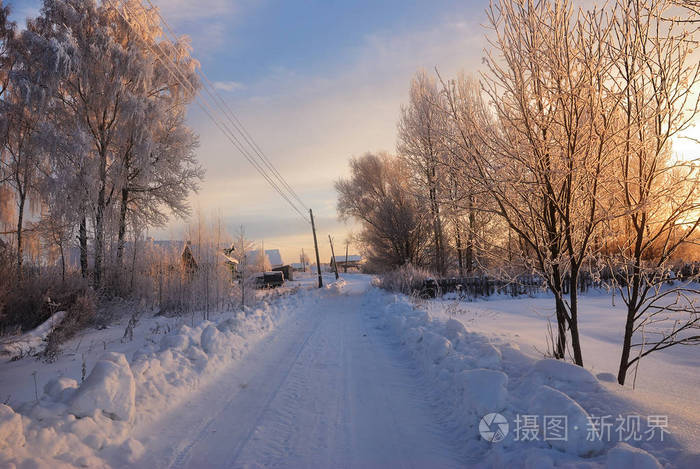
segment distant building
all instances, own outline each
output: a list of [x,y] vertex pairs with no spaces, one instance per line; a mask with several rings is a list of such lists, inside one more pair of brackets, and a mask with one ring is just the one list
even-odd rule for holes
[[294,268],[290,265],[280,265],[282,266],[273,267],[272,270],[273,271],[283,272],[284,280],[291,281],[293,280],[293,274]]
[[363,262],[362,256],[353,254],[346,257],[345,255],[338,255],[334,257],[331,257],[330,264],[331,269],[335,268],[336,262],[339,270],[351,269],[355,269],[359,270]]

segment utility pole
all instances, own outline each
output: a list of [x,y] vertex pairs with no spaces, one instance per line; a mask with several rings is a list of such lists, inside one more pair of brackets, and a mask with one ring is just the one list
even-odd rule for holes
[[344,273],[347,273],[348,263],[348,255],[349,241],[346,240],[346,249],[345,258]]
[[303,272],[306,272],[306,268],[305,259],[304,249],[302,248],[301,258],[302,268]]
[[328,236],[331,248],[332,258],[333,263],[334,267],[336,280],[340,278],[339,277],[337,262],[334,253],[333,244],[332,239],[330,233]]
[[322,278],[320,262],[318,247],[316,232],[313,214],[312,209],[309,209],[313,235],[314,241],[315,250],[317,266],[318,282],[318,288],[322,288],[323,285]]

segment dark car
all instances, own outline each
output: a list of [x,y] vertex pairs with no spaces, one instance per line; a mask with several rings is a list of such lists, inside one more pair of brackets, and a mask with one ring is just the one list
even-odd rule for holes
[[274,271],[270,272],[264,272],[263,274],[256,277],[256,288],[275,288],[283,285],[284,281],[284,277],[282,272],[278,271]]

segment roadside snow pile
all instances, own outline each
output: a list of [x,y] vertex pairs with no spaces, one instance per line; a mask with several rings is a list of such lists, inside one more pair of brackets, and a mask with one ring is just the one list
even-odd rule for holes
[[[520,351],[518,345],[471,332],[457,318],[439,320],[413,305],[406,296],[389,294],[373,288],[368,294],[370,303],[381,308],[370,315],[380,329],[388,330],[416,362],[438,401],[435,406],[444,421],[461,442],[466,457],[479,467],[553,467],[562,465],[597,468],[662,467],[659,460],[667,467],[676,467],[673,463],[687,458],[688,454],[668,433],[660,441],[658,430],[653,439],[646,438],[653,430],[643,418],[635,429],[642,438],[627,438],[615,424],[617,416],[631,414],[634,407],[610,394],[588,370],[566,362],[550,359],[539,360]],[[499,420],[483,418],[494,413],[502,415],[508,424],[497,429],[506,435],[501,441],[493,427]],[[612,416],[608,424],[598,418],[603,415]]]
[[141,443],[129,437],[133,425],[150,421],[209,379],[214,378],[217,371],[242,357],[248,348],[261,339],[286,319],[288,311],[299,310],[298,305],[309,292],[301,291],[297,294],[241,312],[222,314],[216,322],[204,321],[192,327],[184,325],[162,336],[159,341],[151,340],[137,350],[129,361],[124,353],[103,352],[81,386],[76,380],[62,377],[48,381],[37,402],[27,402],[14,409],[6,405],[0,405],[0,467],[119,467],[132,464],[142,456],[144,450]]
[[59,325],[65,316],[66,311],[58,311],[45,321],[34,329],[18,337],[12,337],[0,343],[0,356],[9,356],[10,358],[21,357],[28,355],[32,355],[42,350],[46,344],[45,340],[55,327]]
[[94,367],[91,373],[82,385],[77,390],[69,402],[69,412],[79,418],[91,416],[100,411],[113,420],[130,422],[134,420],[135,408],[135,395],[136,389],[133,375],[129,364],[123,354],[109,352],[104,354]]

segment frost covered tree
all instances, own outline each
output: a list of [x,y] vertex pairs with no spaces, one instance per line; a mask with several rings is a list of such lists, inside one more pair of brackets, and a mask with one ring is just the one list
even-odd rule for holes
[[94,222],[94,284],[97,289],[101,286],[104,263],[105,225],[118,188],[116,177],[117,145],[127,122],[137,117],[138,103],[134,95],[143,87],[142,76],[151,67],[138,50],[118,41],[114,29],[116,13],[92,1],[45,0],[41,15],[37,20],[37,27],[46,37],[66,46],[73,46],[71,73],[62,80],[59,99],[89,136],[91,149],[89,157],[95,161],[96,200],[90,201]]
[[47,163],[47,154],[53,138],[54,126],[45,118],[53,91],[58,85],[58,80],[66,73],[69,61],[63,50],[35,33],[29,28],[16,35],[8,36],[5,42],[7,58],[13,65],[9,72],[0,102],[0,134],[3,156],[0,160],[2,171],[7,177],[6,181],[11,188],[17,205],[16,236],[16,266],[18,279],[22,277],[22,268],[24,253],[24,240],[25,218],[28,203],[31,199],[36,207],[40,202],[39,188]]
[[436,82],[423,71],[419,71],[411,81],[409,92],[409,104],[401,108],[401,115],[398,125],[398,153],[410,169],[411,187],[420,203],[428,208],[431,217],[433,252],[434,257],[433,266],[436,272],[445,275],[447,268],[445,238],[441,208],[445,181],[443,169],[446,152],[444,137],[446,122],[446,115],[440,101],[442,97],[438,90]]
[[15,24],[9,20],[10,9],[9,6],[4,6],[2,0],[0,0],[0,96],[1,98],[7,88],[9,79],[10,71],[12,68],[13,60],[9,50],[10,43],[15,34]]
[[557,332],[554,355],[563,359],[567,349],[567,329],[571,337],[571,348],[574,361],[582,366],[583,358],[579,339],[577,290],[580,271],[590,252],[593,236],[606,216],[600,198],[610,165],[609,154],[613,143],[612,108],[604,90],[609,64],[603,47],[610,30],[606,15],[598,11],[575,10],[568,1],[536,2],[517,2],[503,0],[494,2],[487,11],[494,35],[491,40],[494,48],[486,57],[488,72],[484,76],[483,89],[468,81],[445,83],[445,90],[453,119],[458,130],[457,141],[462,147],[464,175],[491,197],[494,203],[493,213],[502,218],[524,245],[526,266],[540,274],[555,297]]
[[[15,25],[9,21],[10,8],[3,5],[2,1],[0,0],[0,100],[6,92],[13,61],[9,52],[9,42],[14,36]],[[12,191],[8,183],[10,175],[6,171],[7,167],[5,161],[6,157],[4,152],[0,151],[0,222],[1,226],[6,227],[14,222],[14,215]],[[2,248],[5,255],[6,244],[3,241]]]
[[683,21],[671,19],[673,3],[667,0],[637,1],[618,0],[614,28],[614,37],[608,44],[608,52],[616,58],[612,92],[617,96],[621,131],[618,136],[615,186],[613,192],[618,215],[608,223],[609,231],[622,233],[613,240],[607,261],[620,280],[616,286],[626,306],[626,320],[617,382],[624,385],[629,369],[650,353],[680,344],[700,344],[700,316],[692,298],[700,292],[687,279],[672,287],[667,285],[673,255],[697,234],[700,223],[700,177],[697,158],[690,161],[680,160],[672,154],[672,139],[691,125],[700,105],[697,89],[700,84],[700,63],[692,56],[697,47],[687,20],[697,20],[697,16],[685,17]]
[[229,254],[237,263],[238,282],[237,283],[240,308],[243,308],[251,302],[251,298],[254,298],[255,275],[258,271],[256,266],[250,263],[248,253],[253,249],[254,245],[247,237],[243,226],[240,226],[233,243],[233,251]]
[[429,242],[430,222],[422,207],[405,185],[409,177],[408,169],[403,161],[386,154],[367,154],[359,158],[353,158],[350,162],[351,177],[336,181],[335,186],[338,196],[337,212],[342,219],[354,218],[362,224],[363,229],[358,235],[358,241],[364,248],[368,261],[375,270],[386,270],[409,264],[422,265],[425,259],[426,247]]
[[191,58],[189,42],[184,38],[174,45],[158,40],[162,35],[155,11],[143,7],[141,2],[130,0],[124,4],[118,21],[124,21],[117,33],[123,36],[121,42],[130,42],[141,49],[141,53],[152,61],[150,72],[141,78],[146,82],[137,98],[141,106],[138,112],[139,118],[130,120],[120,145],[119,159],[120,171],[120,192],[117,249],[117,262],[121,265],[128,215],[134,224],[140,228],[148,226],[162,226],[168,219],[167,211],[183,219],[191,213],[186,199],[192,191],[196,191],[203,172],[196,159],[194,151],[197,145],[197,137],[185,123],[185,108],[192,100],[200,85],[196,73],[197,62]]
[[[109,234],[106,229],[116,217],[118,253],[120,259],[126,228],[126,215],[131,209],[145,224],[162,222],[163,216],[160,208],[164,205],[181,212],[186,211],[185,198],[202,172],[194,163],[192,151],[195,140],[182,121],[183,108],[196,90],[182,85],[165,64],[166,56],[174,61],[189,78],[193,77],[196,64],[189,56],[187,47],[181,44],[169,49],[155,42],[159,34],[154,14],[140,6],[140,2],[131,1],[115,9],[112,4],[98,4],[94,1],[45,0],[41,15],[36,21],[37,29],[47,38],[65,48],[71,48],[71,72],[62,80],[57,99],[89,138],[90,144],[86,157],[94,163],[80,166],[94,170],[95,193],[87,205],[94,234],[94,285],[99,288],[102,284]],[[86,245],[87,220],[81,220],[80,228],[81,245]],[[113,215],[119,206],[120,214]]]

